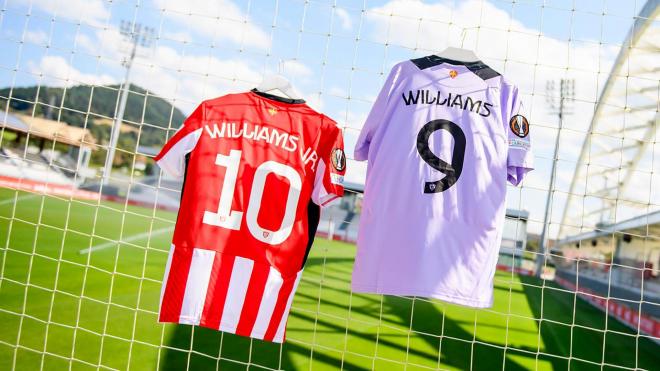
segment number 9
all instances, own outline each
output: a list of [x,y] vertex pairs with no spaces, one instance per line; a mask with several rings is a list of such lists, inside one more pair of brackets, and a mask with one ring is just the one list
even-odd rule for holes
[[[444,174],[445,177],[437,181],[424,182],[424,193],[437,193],[445,191],[455,184],[459,178],[462,172],[466,147],[466,138],[461,128],[456,124],[447,120],[439,119],[428,122],[424,125],[418,134],[417,139],[417,149],[422,159],[428,164],[436,170]],[[452,135],[454,142],[451,165],[444,161],[434,154],[430,148],[428,142],[431,135],[438,130],[446,130]]]

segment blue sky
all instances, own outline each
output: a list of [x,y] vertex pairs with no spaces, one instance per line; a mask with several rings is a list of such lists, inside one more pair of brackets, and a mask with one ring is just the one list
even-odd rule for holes
[[[20,86],[38,83],[39,62],[46,57],[63,57],[72,68],[84,74],[95,75],[101,81],[121,78],[117,40],[108,37],[99,39],[98,34],[114,32],[122,19],[133,20],[155,28],[158,36],[154,46],[175,49],[183,56],[213,57],[223,60],[239,60],[259,74],[277,68],[279,60],[296,60],[308,69],[291,76],[301,91],[316,93],[351,89],[351,96],[372,97],[376,94],[384,72],[395,62],[440,49],[457,40],[447,41],[447,22],[441,19],[437,24],[438,33],[437,42],[423,45],[417,50],[395,43],[386,46],[388,37],[379,32],[388,17],[378,15],[391,1],[314,1],[307,3],[301,0],[202,1],[181,2],[164,0],[144,1],[115,1],[108,3],[100,0],[84,1],[23,1],[9,0],[3,14],[1,27],[3,58],[1,62],[0,84]],[[468,1],[477,7],[492,6],[530,30],[561,41],[598,42],[615,46],[621,43],[630,26],[631,19],[641,5],[631,6],[633,2],[594,0],[494,1]],[[178,105],[188,113],[199,97],[184,90],[176,92],[163,88],[159,94],[182,101]],[[88,5],[84,16],[77,12],[67,13],[70,8],[80,8],[77,3],[97,3],[97,7]],[[233,79],[231,71],[209,71],[199,73],[210,73],[221,79]],[[464,1],[440,1],[451,11]],[[221,4],[216,11],[204,14],[211,3]],[[169,64],[164,61],[142,58],[142,63]],[[466,30],[467,45],[478,31]],[[205,23],[224,23],[225,27],[211,29]],[[249,81],[252,75],[239,73],[238,79]],[[222,94],[221,89],[208,89],[208,95]],[[420,24],[416,19],[400,18],[408,24]],[[187,73],[174,73],[175,78],[184,79]],[[223,15],[223,5],[234,9]],[[248,19],[248,27],[243,26],[241,20]],[[460,33],[460,25],[456,25],[454,33]],[[458,23],[461,19],[448,19]]]
[[[521,87],[533,126],[537,168],[522,188],[509,190],[508,207],[530,209],[532,219],[542,220],[542,201],[546,193],[557,123],[545,104],[545,82],[552,79],[575,78],[577,87],[574,119],[576,132],[586,132],[595,103],[634,17],[645,1],[581,0],[479,0],[423,2],[419,1],[277,0],[148,0],[144,1],[114,0],[7,0],[0,19],[0,86],[106,84],[120,82],[124,72],[120,64],[127,48],[118,31],[120,19],[133,20],[156,29],[157,37],[151,49],[141,51],[132,74],[132,81],[171,101],[188,114],[201,100],[248,89],[258,84],[264,74],[276,71],[283,64],[282,71],[313,106],[334,118],[344,128],[348,154],[390,67],[402,60],[439,51],[448,46],[463,46],[474,50],[482,59]],[[563,138],[560,158],[570,163],[575,161],[585,135],[576,135]],[[558,187],[566,187],[574,170],[566,166],[559,170]],[[355,182],[364,180],[364,164],[353,164],[350,176]]]

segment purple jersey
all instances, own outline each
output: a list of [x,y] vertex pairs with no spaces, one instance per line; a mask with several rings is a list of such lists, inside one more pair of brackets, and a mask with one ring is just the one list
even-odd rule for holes
[[523,114],[518,89],[499,74],[480,61],[467,63],[449,60],[434,55],[396,64],[393,68],[373,107],[361,132],[355,150],[355,160],[368,160],[365,195],[358,239],[358,249],[353,273],[352,288],[355,292],[431,297],[473,307],[488,307],[492,305],[493,278],[501,240],[505,209],[506,181],[517,185],[533,166],[533,156],[530,150],[529,123]]

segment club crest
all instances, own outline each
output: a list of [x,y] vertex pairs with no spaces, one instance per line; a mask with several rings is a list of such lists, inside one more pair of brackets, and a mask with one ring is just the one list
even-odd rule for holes
[[455,70],[451,70],[449,71],[449,75],[453,80],[458,74],[459,73]]

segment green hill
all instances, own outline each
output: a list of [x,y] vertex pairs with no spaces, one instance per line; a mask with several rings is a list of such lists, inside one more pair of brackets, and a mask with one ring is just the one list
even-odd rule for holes
[[[82,127],[87,119],[89,128],[101,143],[105,143],[109,134],[109,126],[101,130],[93,128],[95,121],[107,117],[113,118],[118,104],[118,85],[104,86],[81,85],[67,88],[36,86],[0,89],[0,106],[4,109],[11,92],[10,109],[14,111],[30,113],[35,109],[35,115],[43,117],[57,118],[72,125]],[[164,99],[155,96],[146,90],[136,85],[131,85],[124,117],[125,122],[138,128],[143,122],[140,140],[140,145],[155,146],[162,145],[165,138],[165,131],[157,129],[171,127],[178,128],[186,117],[183,113]]]
[[[35,116],[59,120],[78,127],[86,126],[95,138],[98,144],[102,146],[108,143],[111,129],[110,124],[118,105],[119,85],[103,86],[81,85],[67,88],[38,86],[7,88],[0,89],[0,109],[4,110],[8,101],[11,111],[32,114],[33,110]],[[179,128],[186,116],[177,108],[165,100],[136,85],[131,85],[124,116],[124,122],[118,144],[119,150],[115,158],[115,166],[129,166],[133,163],[131,153],[135,153],[138,146],[161,147],[167,138],[167,127]],[[92,164],[101,165],[105,160],[105,151],[98,147],[92,154]],[[132,126],[133,130],[124,131]]]

